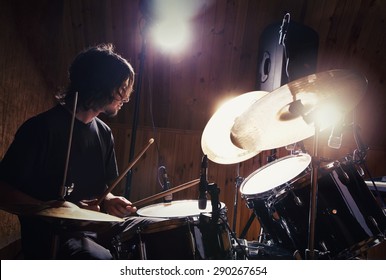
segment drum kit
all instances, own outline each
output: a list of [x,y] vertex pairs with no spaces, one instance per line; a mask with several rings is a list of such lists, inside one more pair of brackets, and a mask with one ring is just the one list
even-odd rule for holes
[[[331,70],[307,76],[289,83],[269,93],[260,91],[246,93],[228,101],[212,116],[204,130],[201,143],[203,151],[214,162],[221,164],[237,164],[255,156],[262,151],[286,147],[300,147],[299,150],[291,150],[291,154],[282,158],[275,159],[251,174],[244,180],[239,180],[241,196],[257,218],[262,228],[259,240],[249,241],[239,238],[235,248],[243,247],[242,253],[248,252],[245,257],[249,259],[281,258],[300,259],[350,259],[355,258],[384,240],[386,231],[386,220],[384,205],[379,205],[364,181],[361,166],[367,148],[360,139],[359,135],[354,133],[358,148],[352,155],[342,160],[327,160],[318,156],[319,132],[336,124],[359,103],[367,88],[367,80],[361,74],[348,70]],[[313,135],[313,150],[310,155],[305,151],[303,141]]]
[[[362,177],[358,156],[364,154],[364,145],[358,145],[358,151],[342,160],[325,160],[318,156],[319,133],[335,124],[321,121],[324,109],[334,107],[340,117],[353,110],[360,101],[367,87],[367,80],[362,76],[350,70],[332,70],[307,76],[289,83],[269,93],[260,91],[249,92],[236,97],[221,106],[210,119],[202,133],[201,146],[206,158],[218,164],[239,164],[265,151],[284,147],[298,143],[299,150],[293,149],[290,155],[273,160],[256,170],[245,179],[236,180],[235,208],[233,225],[235,226],[238,192],[262,227],[259,239],[250,241],[242,237],[237,237],[228,224],[226,206],[218,200],[218,185],[208,183],[202,169],[200,178],[133,203],[138,209],[137,214],[142,217],[160,218],[164,220],[138,228],[135,232],[125,232],[113,238],[112,245],[118,259],[132,258],[133,245],[139,249],[138,259],[349,259],[356,258],[384,240],[386,231],[386,215]],[[124,220],[106,214],[82,209],[74,205],[67,207],[49,208],[38,211],[37,215],[48,218],[100,223],[116,223]],[[199,183],[212,197],[203,207],[197,200],[183,200],[138,207],[155,200],[190,187]],[[302,141],[313,136],[313,151],[309,155],[305,150]],[[140,155],[155,141],[151,139]],[[98,201],[103,201],[103,195]],[[334,115],[329,111],[328,116]]]

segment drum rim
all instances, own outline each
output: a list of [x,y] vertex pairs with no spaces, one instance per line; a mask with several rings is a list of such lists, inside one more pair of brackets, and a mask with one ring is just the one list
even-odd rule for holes
[[[162,202],[154,204],[149,205],[141,208],[136,211],[137,215],[143,217],[163,218],[170,219],[175,219],[191,217],[199,216],[202,212],[203,214],[208,213],[212,213],[211,209],[204,209],[202,210],[198,209],[194,209],[198,211],[196,213],[192,213],[188,215],[180,214],[182,215],[174,215],[170,216],[166,215],[148,215],[150,214],[144,215],[144,213],[143,212],[148,209],[154,208],[155,209],[158,207],[163,208],[159,206],[171,206],[172,204],[176,204],[181,205],[185,203],[186,204],[190,203],[195,204],[198,206],[198,200],[188,199],[184,200],[173,200],[172,202],[168,203],[164,203]],[[221,202],[220,203],[221,209],[225,209],[225,203]],[[207,202],[207,208],[211,207],[211,202],[209,199]]]

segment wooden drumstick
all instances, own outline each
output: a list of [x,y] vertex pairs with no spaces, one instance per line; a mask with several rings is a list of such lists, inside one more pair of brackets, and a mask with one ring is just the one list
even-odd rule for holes
[[196,179],[191,181],[180,185],[176,187],[170,189],[148,197],[137,201],[132,203],[133,206],[138,207],[143,205],[147,203],[163,197],[170,194],[186,189],[200,182],[200,179]]
[[97,205],[101,205],[100,204],[105,198],[116,186],[123,178],[126,174],[136,163],[147,150],[154,141],[154,140],[155,139],[151,138],[148,143],[143,149],[137,156],[128,166],[124,172],[113,182],[111,186],[106,189],[104,193],[100,196],[97,202]]

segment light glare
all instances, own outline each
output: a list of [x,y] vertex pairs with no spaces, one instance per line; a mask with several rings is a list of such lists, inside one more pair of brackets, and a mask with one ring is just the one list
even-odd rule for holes
[[152,26],[151,37],[154,42],[166,50],[171,50],[175,51],[183,49],[189,42],[191,38],[191,30],[190,23],[191,19],[199,13],[200,9],[205,5],[209,5],[212,1],[204,0],[193,0],[195,1],[187,0],[153,0],[154,21],[154,25]]
[[344,116],[342,111],[337,106],[333,104],[324,104],[324,106],[320,106],[316,113],[314,117],[316,122],[318,123],[320,128],[323,129],[334,125],[340,121],[342,120],[343,116]]
[[190,38],[187,23],[180,20],[175,20],[166,20],[159,23],[154,27],[153,32],[153,37],[156,43],[165,49],[169,49],[174,50],[183,48],[186,45]]

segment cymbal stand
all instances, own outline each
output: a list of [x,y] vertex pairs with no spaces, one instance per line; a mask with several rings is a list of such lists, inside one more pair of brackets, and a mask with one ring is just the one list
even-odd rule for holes
[[234,205],[233,217],[232,230],[235,234],[236,232],[236,224],[237,216],[238,200],[238,196],[239,190],[241,185],[244,180],[244,178],[239,175],[240,167],[240,162],[237,166],[237,176],[235,180],[235,186]]
[[78,92],[75,92],[74,101],[72,111],[72,116],[71,120],[69,136],[68,143],[66,158],[65,167],[63,178],[63,180],[59,195],[59,200],[65,200],[65,197],[69,195],[73,191],[74,187],[73,183],[71,186],[66,186],[67,177],[68,173],[68,168],[71,151],[72,140],[73,136],[74,125],[75,121],[76,113],[78,98]]
[[308,245],[308,249],[306,249],[305,255],[306,259],[316,259],[315,244],[315,226],[317,210],[318,179],[318,172],[320,161],[318,157],[319,136],[320,130],[320,126],[317,117],[315,117],[315,110],[305,115],[305,109],[300,99],[292,101],[289,107],[290,112],[302,117],[307,124],[313,123],[315,132],[314,135],[313,147],[311,165],[311,190],[310,195],[309,218]]
[[[58,200],[61,201],[65,201],[65,197],[71,194],[74,188],[74,184],[69,185],[71,186],[66,186],[67,177],[68,173],[68,169],[71,151],[71,147],[72,143],[74,127],[75,122],[77,105],[78,101],[78,92],[75,92],[73,105],[72,112],[68,142],[66,158],[64,173],[61,187],[59,191],[59,195]],[[59,243],[58,228],[63,227],[63,221],[59,221],[55,227],[53,231],[52,245],[51,250],[51,255],[52,259],[56,259]]]
[[315,244],[315,226],[317,210],[317,204],[318,184],[317,179],[318,181],[318,177],[319,161],[318,156],[319,134],[320,130],[319,126],[315,120],[314,126],[315,124],[315,132],[313,144],[313,151],[311,163],[311,188],[310,197],[309,220],[308,244],[308,248],[305,253],[306,259],[316,259]]

